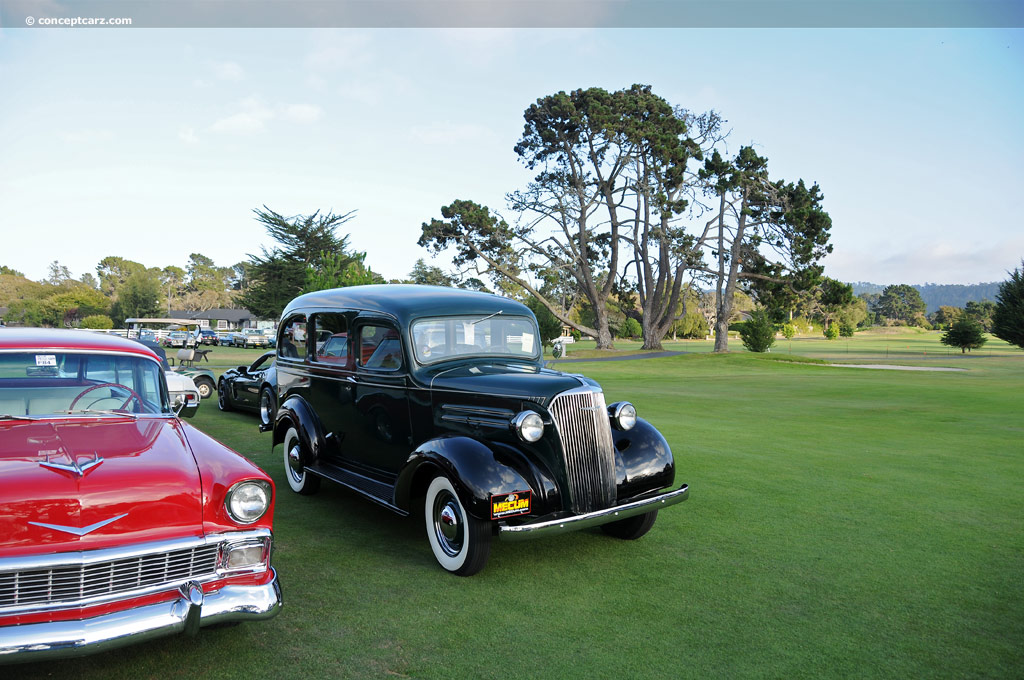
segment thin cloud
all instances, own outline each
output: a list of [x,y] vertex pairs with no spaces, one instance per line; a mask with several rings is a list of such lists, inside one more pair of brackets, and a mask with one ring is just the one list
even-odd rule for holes
[[239,64],[233,61],[216,63],[213,68],[213,73],[221,80],[238,82],[245,78],[245,71]]
[[414,126],[409,130],[409,135],[414,142],[433,145],[452,145],[479,142],[493,136],[492,130],[483,126],[474,124],[458,124],[446,121],[426,125]]
[[288,104],[271,107],[258,97],[251,97],[240,102],[240,111],[217,120],[210,127],[210,131],[218,134],[241,135],[252,135],[264,132],[271,121],[280,120],[291,123],[304,125],[315,123],[323,117],[324,113],[323,109],[317,105],[303,104]]
[[303,124],[310,124],[316,122],[322,118],[324,112],[322,108],[316,105],[300,104],[291,104],[283,107],[282,114],[282,118],[291,122]]
[[178,135],[178,139],[189,145],[194,145],[198,143],[198,137],[196,136],[194,128],[190,127],[183,127],[179,129]]

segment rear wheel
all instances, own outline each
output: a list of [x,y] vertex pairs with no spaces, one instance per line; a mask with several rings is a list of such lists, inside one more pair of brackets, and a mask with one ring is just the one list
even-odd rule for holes
[[658,511],[656,510],[644,514],[605,524],[600,527],[605,534],[624,540],[635,540],[646,534],[653,526],[657,518]]
[[290,427],[285,435],[284,444],[284,460],[286,477],[290,487],[294,492],[304,495],[312,495],[318,491],[320,484],[320,478],[309,473],[305,470],[302,462],[303,456],[303,444],[295,427]]
[[221,411],[230,411],[234,410],[234,406],[231,400],[228,389],[223,379],[221,380],[219,385],[218,394],[218,406]]
[[438,475],[431,482],[426,492],[424,510],[428,540],[437,561],[446,570],[459,576],[470,576],[482,570],[489,558],[491,535],[489,523],[470,516],[465,510],[450,480],[445,475]]

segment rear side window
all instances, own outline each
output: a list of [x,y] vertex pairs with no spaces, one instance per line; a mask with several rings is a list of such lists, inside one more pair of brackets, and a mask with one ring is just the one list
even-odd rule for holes
[[296,315],[289,318],[282,324],[280,334],[277,351],[278,356],[282,358],[304,360],[307,353],[307,323],[305,315]]
[[386,326],[370,324],[360,327],[360,350],[357,358],[360,366],[370,369],[397,370],[401,368],[403,364],[400,338],[396,330]]
[[349,350],[347,320],[343,314],[333,313],[322,313],[314,315],[315,337],[315,349],[314,360],[321,362],[343,365],[348,364]]

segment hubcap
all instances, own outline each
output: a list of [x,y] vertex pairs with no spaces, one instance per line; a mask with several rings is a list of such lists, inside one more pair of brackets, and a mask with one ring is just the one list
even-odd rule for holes
[[435,532],[439,545],[446,554],[452,557],[457,556],[462,549],[464,538],[464,530],[457,499],[448,492],[443,492],[437,495],[434,505],[434,522]]
[[300,445],[297,443],[288,450],[288,459],[289,471],[295,481],[298,482],[302,480],[303,469],[300,457]]

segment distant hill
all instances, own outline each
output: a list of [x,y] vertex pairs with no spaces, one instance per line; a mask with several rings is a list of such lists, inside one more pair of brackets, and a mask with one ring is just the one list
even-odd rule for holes
[[[970,301],[980,302],[986,300],[995,301],[1001,282],[992,282],[967,285],[961,284],[936,284],[912,285],[920,294],[927,307],[927,314],[936,311],[943,305],[963,308]],[[854,295],[869,294],[880,294],[886,286],[867,282],[853,282]]]

